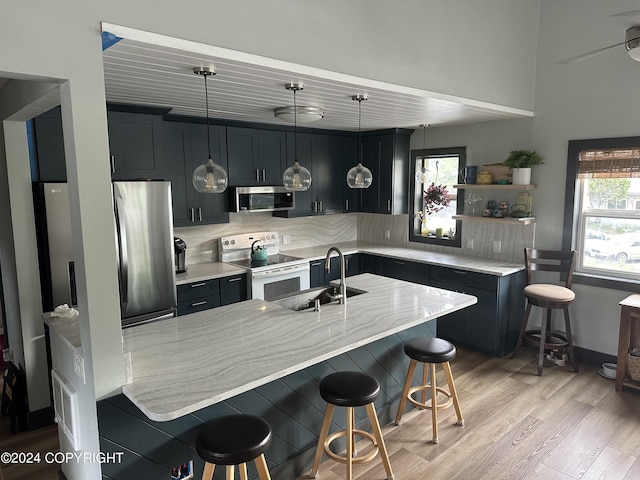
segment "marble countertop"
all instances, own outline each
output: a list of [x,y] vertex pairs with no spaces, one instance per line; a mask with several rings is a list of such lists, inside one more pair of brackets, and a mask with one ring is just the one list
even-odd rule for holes
[[478,300],[473,296],[369,274],[362,274],[348,278],[347,285],[368,292],[349,298],[346,305],[334,303],[323,305],[320,312],[309,311],[295,312],[277,304],[255,299],[188,315],[123,329],[124,352],[131,354],[132,382],[123,386],[123,393],[149,418],[156,421],[168,421],[206,407],[327,359],[424,322],[475,304]]
[[241,273],[247,273],[246,269],[230,264],[219,262],[210,262],[207,263],[187,265],[187,272],[178,274],[176,274],[176,285],[180,285],[233,275]]
[[49,312],[42,314],[43,319],[50,329],[56,333],[73,352],[82,352],[82,347],[78,316],[70,317],[58,317],[54,316]]
[[505,262],[479,257],[434,252],[409,248],[387,246],[371,243],[353,241],[348,242],[300,248],[282,251],[286,254],[311,260],[324,259],[327,251],[332,246],[337,246],[344,254],[361,253],[367,253],[394,258],[459,269],[481,273],[500,276],[510,275],[525,269],[524,264]]

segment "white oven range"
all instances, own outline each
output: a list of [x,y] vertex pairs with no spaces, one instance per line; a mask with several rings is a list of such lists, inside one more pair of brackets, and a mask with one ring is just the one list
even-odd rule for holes
[[[221,237],[219,243],[220,261],[250,269],[250,297],[254,299],[263,299],[268,301],[280,296],[310,288],[310,269],[308,260],[279,253],[279,234],[275,232],[259,232]],[[267,250],[267,260],[252,260],[251,251],[259,246]]]

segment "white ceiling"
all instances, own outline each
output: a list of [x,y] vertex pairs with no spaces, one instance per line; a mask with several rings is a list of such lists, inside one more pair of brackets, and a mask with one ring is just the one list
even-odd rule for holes
[[395,85],[195,43],[103,23],[103,30],[124,38],[103,52],[106,97],[108,102],[171,108],[171,114],[205,117],[204,79],[193,73],[193,67],[214,66],[218,74],[207,80],[209,95],[209,113],[212,118],[279,124],[284,123],[273,116],[275,107],[293,105],[293,93],[284,87],[288,82],[302,82],[305,88],[296,94],[296,104],[320,107],[325,113],[324,119],[309,125],[315,128],[358,131],[358,103],[350,98],[357,93],[367,93],[368,100],[362,103],[362,130],[393,128],[415,128],[424,123],[434,126],[462,124],[527,116],[531,116],[532,112]]

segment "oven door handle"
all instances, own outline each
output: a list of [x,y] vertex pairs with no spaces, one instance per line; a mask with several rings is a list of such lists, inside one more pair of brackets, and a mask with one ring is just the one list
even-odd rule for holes
[[310,268],[308,263],[303,264],[293,265],[287,266],[283,266],[262,271],[254,272],[252,274],[253,277],[267,276],[271,276],[277,274],[290,273],[294,273],[300,271],[309,270]]

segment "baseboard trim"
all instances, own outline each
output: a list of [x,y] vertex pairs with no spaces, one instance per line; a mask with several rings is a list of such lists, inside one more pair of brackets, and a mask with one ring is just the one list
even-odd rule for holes
[[583,348],[574,346],[574,351],[578,362],[587,364],[593,366],[600,367],[602,364],[607,362],[612,363],[617,363],[617,356],[607,354]]

